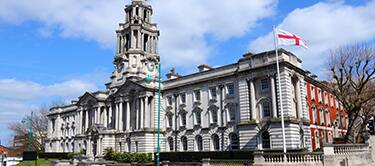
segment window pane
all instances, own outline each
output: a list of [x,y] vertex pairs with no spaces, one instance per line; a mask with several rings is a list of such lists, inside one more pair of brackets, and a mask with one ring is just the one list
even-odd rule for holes
[[184,93],[180,94],[181,103],[186,103],[186,95],[187,94]]
[[270,106],[269,102],[264,102],[262,105],[263,117],[269,117],[270,115]]
[[195,101],[200,101],[200,96],[201,98],[200,91],[201,90],[196,90],[194,91]]
[[215,123],[217,123],[217,111],[215,110],[210,111],[212,112],[212,119],[213,117],[212,121]]
[[197,111],[196,114],[196,120],[197,124],[201,124],[201,112]]
[[230,83],[232,84],[229,84],[227,85],[228,95],[234,95],[234,84]]
[[209,96],[213,99],[215,99],[217,97],[216,88],[217,87],[211,87],[210,90],[210,95],[212,96]]
[[261,82],[261,89],[264,90],[269,88],[269,84],[268,79],[262,79]]

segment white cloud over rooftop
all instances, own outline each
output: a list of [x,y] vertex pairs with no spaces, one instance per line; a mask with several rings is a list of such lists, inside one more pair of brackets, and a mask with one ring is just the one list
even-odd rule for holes
[[[342,1],[330,1],[326,2],[320,2],[312,6],[304,8],[296,9],[290,13],[288,15],[277,27],[297,34],[308,41],[309,49],[306,50],[302,48],[292,47],[287,47],[303,60],[303,65],[307,68],[314,71],[319,75],[324,75],[324,69],[322,65],[328,59],[330,50],[331,50],[343,45],[347,45],[369,41],[375,39],[375,1],[369,1],[363,5],[357,6],[347,4]],[[256,52],[273,49],[273,42],[272,31],[267,34],[259,37],[255,40],[250,42],[249,49]]]

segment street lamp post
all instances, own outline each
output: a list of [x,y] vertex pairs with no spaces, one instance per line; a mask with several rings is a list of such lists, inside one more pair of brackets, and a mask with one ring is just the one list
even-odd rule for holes
[[158,77],[158,126],[157,143],[157,156],[156,154],[157,160],[157,166],[160,166],[160,120],[161,104],[161,66],[159,62],[158,67],[158,74],[159,72]]

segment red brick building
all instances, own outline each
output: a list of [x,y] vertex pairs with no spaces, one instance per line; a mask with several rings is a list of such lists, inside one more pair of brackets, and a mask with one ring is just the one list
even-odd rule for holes
[[347,114],[343,110],[342,103],[338,102],[334,95],[331,92],[324,84],[313,79],[306,80],[307,99],[310,122],[312,148],[314,149],[321,148],[323,144],[328,143],[334,143],[334,138],[339,138],[344,136],[346,132],[348,121]]

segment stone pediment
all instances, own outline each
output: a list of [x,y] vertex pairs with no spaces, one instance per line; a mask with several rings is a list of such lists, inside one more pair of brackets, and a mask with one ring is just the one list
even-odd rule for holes
[[92,94],[88,92],[85,93],[85,94],[80,97],[78,103],[77,101],[77,105],[83,105],[87,104],[91,102],[96,102],[94,103],[98,102],[98,99]]
[[113,94],[113,96],[116,96],[120,94],[128,94],[142,92],[147,91],[151,91],[153,90],[140,84],[130,80],[126,80],[126,82],[122,85],[119,88],[116,92],[116,93]]

